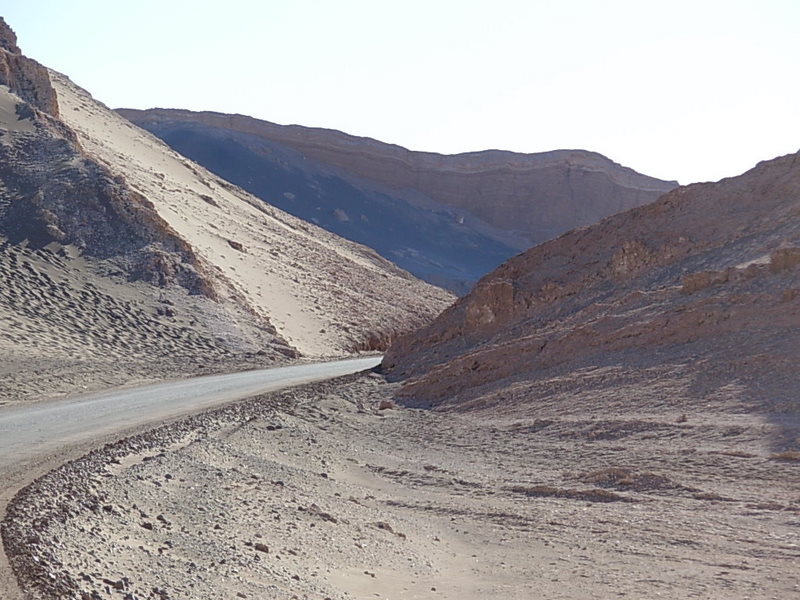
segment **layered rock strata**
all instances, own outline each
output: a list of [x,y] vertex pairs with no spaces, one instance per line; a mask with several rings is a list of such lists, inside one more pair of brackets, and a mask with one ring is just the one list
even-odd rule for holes
[[513,397],[515,405],[535,411],[538,398],[513,392],[527,389],[539,380],[560,372],[567,380],[582,371],[618,365],[644,370],[657,365],[673,364],[696,378],[695,398],[701,402],[716,390],[735,385],[742,406],[773,412],[798,410],[791,364],[800,349],[800,155],[789,155],[762,163],[743,175],[712,184],[698,184],[674,190],[652,204],[607,218],[597,225],[576,230],[519,255],[482,279],[472,292],[443,313],[432,324],[399,340],[387,353],[383,366],[391,378],[406,380],[401,396],[409,402],[428,405],[450,404],[462,406],[486,403],[501,406]]
[[120,109],[122,115],[162,138],[178,151],[269,202],[340,235],[365,244],[415,275],[462,293],[482,275],[521,250],[554,237],[570,229],[591,224],[608,215],[652,201],[678,184],[647,177],[595,153],[579,150],[562,150],[529,155],[491,150],[450,156],[419,152],[330,130],[278,125],[238,115],[158,109],[143,111]]

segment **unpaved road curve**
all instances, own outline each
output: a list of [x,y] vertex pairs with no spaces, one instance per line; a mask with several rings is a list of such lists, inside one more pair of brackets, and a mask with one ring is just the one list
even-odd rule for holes
[[[282,367],[223,375],[207,376],[134,388],[114,390],[26,406],[14,406],[0,410],[0,519],[4,517],[7,504],[18,490],[40,475],[100,444],[105,443],[141,428],[261,393],[345,375],[371,368],[379,364],[381,356]],[[3,550],[0,554],[0,598],[7,600],[21,598]]]
[[228,402],[265,392],[343,375],[371,368],[379,363],[380,356],[323,363],[317,363],[195,378],[128,389],[96,393],[75,398],[26,406],[15,406],[5,410],[0,409],[0,471],[56,451],[63,446],[92,440],[137,426],[158,422]]

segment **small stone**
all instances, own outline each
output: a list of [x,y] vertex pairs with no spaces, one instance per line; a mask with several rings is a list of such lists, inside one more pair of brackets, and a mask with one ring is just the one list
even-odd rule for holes
[[246,251],[242,243],[241,243],[237,241],[228,239],[227,242],[231,248],[232,248],[240,252],[246,253]]

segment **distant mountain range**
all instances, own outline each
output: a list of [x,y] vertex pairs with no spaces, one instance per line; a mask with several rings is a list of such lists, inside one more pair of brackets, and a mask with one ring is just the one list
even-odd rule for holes
[[521,154],[494,150],[454,155],[414,152],[401,147],[332,130],[279,125],[239,115],[158,109],[144,111],[119,109],[121,115],[165,141],[177,151],[270,204],[346,238],[364,244],[416,276],[459,293],[465,293],[478,278],[518,252],[574,228],[589,225],[613,213],[651,202],[678,183],[655,179],[625,168],[598,154],[581,150],[562,150],[533,154]]

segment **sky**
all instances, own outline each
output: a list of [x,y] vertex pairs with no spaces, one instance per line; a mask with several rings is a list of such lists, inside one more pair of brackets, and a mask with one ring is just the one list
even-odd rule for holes
[[278,123],[331,128],[419,150],[452,153],[490,149],[536,152],[565,148],[591,149],[641,173],[686,184],[738,175],[763,160],[800,150],[800,0],[636,0],[401,0],[193,0],[4,0],[0,13],[16,32],[23,53],[63,73],[110,107],[168,107],[244,114]]

